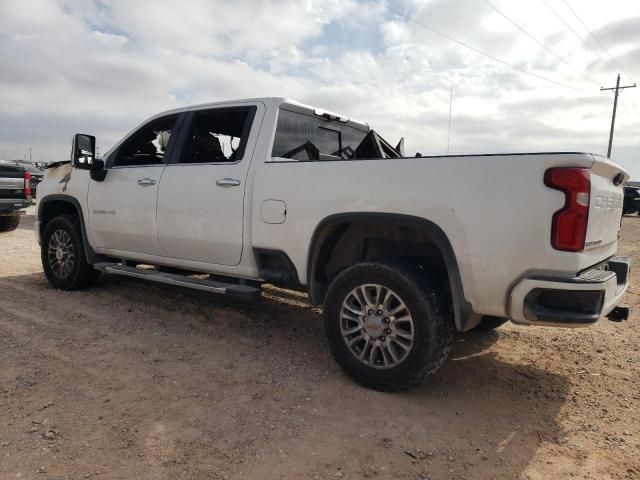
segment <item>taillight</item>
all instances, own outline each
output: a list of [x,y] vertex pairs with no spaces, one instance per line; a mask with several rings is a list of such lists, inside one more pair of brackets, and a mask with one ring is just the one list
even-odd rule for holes
[[24,182],[24,195],[26,196],[30,196],[31,194],[31,176],[30,172],[25,171],[23,174]]
[[552,224],[551,243],[556,250],[576,252],[584,250],[588,221],[590,198],[590,170],[583,168],[553,168],[546,171],[544,181],[548,187],[562,191],[565,195],[565,206],[553,214]]

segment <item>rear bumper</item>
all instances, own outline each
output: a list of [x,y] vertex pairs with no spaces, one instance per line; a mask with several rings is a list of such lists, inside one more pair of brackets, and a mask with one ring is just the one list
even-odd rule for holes
[[514,323],[529,325],[539,325],[573,327],[587,326],[596,322],[601,318],[607,315],[618,305],[628,286],[631,260],[627,257],[612,257],[606,262],[582,273],[576,277],[564,279],[541,277],[532,277],[523,279],[513,289],[510,296],[510,317]]
[[9,211],[13,211],[23,209],[31,206],[32,202],[31,196],[26,198],[8,199],[0,199],[0,213]]

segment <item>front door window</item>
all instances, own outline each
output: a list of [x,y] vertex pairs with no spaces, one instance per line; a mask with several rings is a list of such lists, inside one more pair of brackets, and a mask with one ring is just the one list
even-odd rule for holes
[[145,166],[162,164],[170,142],[177,118],[176,114],[168,117],[164,117],[151,122],[140,129],[129,138],[119,147],[112,166],[116,167],[127,166]]

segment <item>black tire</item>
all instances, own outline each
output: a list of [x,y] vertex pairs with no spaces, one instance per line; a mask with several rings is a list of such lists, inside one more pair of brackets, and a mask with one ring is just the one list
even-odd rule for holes
[[[440,367],[447,358],[451,348],[455,328],[447,294],[439,290],[426,272],[418,268],[378,263],[360,263],[344,270],[333,281],[326,296],[323,321],[325,332],[330,349],[337,363],[360,384],[373,389],[383,391],[396,391],[408,388],[421,382]],[[383,369],[374,367],[358,359],[347,343],[341,331],[341,314],[344,302],[354,289],[361,285],[374,283],[391,290],[404,302],[413,321],[413,345],[402,361],[397,364]],[[361,350],[366,352],[369,339]],[[384,341],[385,337],[377,337],[380,341]],[[365,325],[364,318],[359,317]],[[366,328],[361,331],[366,334]]]
[[0,232],[8,232],[16,230],[18,228],[20,221],[20,215],[16,214],[12,214],[5,216],[0,216]]
[[[88,263],[85,254],[80,219],[74,215],[63,215],[54,218],[47,223],[44,229],[41,248],[41,259],[45,275],[50,284],[56,288],[63,290],[78,290],[93,286],[101,273]],[[66,232],[70,240],[68,250],[68,256],[72,256],[73,261],[68,270],[56,272],[49,258],[49,248],[52,237],[56,232]]]
[[486,332],[491,331],[503,325],[509,321],[507,318],[498,317],[492,316],[483,316],[479,324],[475,326],[472,330],[475,331]]

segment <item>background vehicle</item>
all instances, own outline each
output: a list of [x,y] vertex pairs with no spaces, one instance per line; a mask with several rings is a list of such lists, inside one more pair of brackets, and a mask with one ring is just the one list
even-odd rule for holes
[[640,213],[640,187],[629,185],[624,185],[624,195],[623,214],[627,214]]
[[43,170],[32,164],[26,163],[19,163],[19,165],[23,167],[24,170],[30,173],[30,178],[31,196],[34,201],[37,196],[37,188],[40,182],[42,181],[44,174]]
[[31,174],[21,166],[14,163],[0,162],[0,232],[13,231],[19,226],[21,210],[31,205],[32,201],[31,194]]
[[616,307],[628,284],[629,259],[615,256],[622,209],[622,185],[628,173],[607,158],[584,153],[562,153],[403,157],[401,140],[396,148],[361,122],[285,99],[266,98],[197,106],[170,111],[149,119],[118,143],[101,159],[95,159],[95,137],[78,134],[74,139],[72,160],[51,165],[39,190],[36,227],[45,274],[53,287],[68,290],[91,286],[101,271],[223,294],[249,297],[259,295],[262,281],[308,291],[311,303],[324,305],[324,326],[329,346],[339,364],[358,381],[374,389],[393,390],[408,387],[438,369],[449,353],[454,331],[495,328],[508,319],[523,325],[583,326],[611,313],[622,319],[627,313]]

